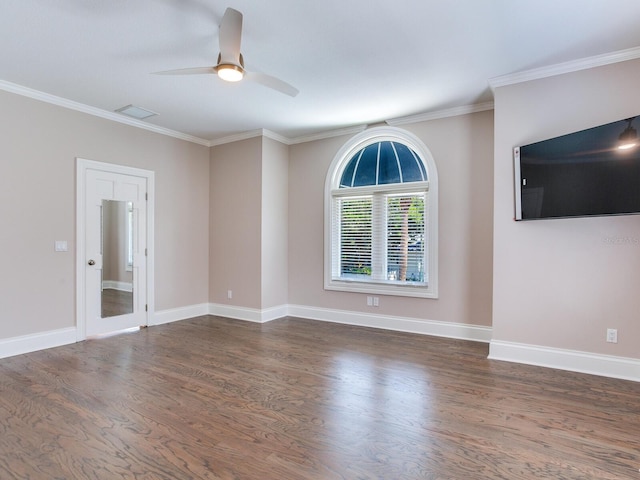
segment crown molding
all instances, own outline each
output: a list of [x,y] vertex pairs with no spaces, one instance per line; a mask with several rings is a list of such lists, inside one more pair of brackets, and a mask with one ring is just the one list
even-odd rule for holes
[[336,129],[307,135],[296,137],[290,140],[291,145],[304,143],[336,137],[346,135],[354,135],[363,131],[368,127],[365,125],[359,125],[357,126],[348,127],[340,129]]
[[264,136],[272,139],[289,146],[297,144],[303,143],[346,135],[354,135],[364,131],[367,127],[365,124],[359,126],[349,127],[341,129],[337,129],[298,137],[290,138],[276,133],[267,129],[259,129],[219,138],[210,141],[210,146],[216,146],[252,138],[259,136]]
[[286,145],[291,145],[291,139],[271,131],[267,129],[263,129],[262,132],[263,136],[279,142]]
[[486,102],[482,103],[469,105],[408,116],[404,117],[400,117],[368,125],[361,125],[334,130],[327,131],[311,135],[296,137],[290,140],[291,145],[341,136],[346,135],[355,135],[360,133],[368,128],[387,125],[392,126],[396,126],[420,122],[464,115],[494,109],[494,102]]
[[131,126],[205,146],[209,146],[210,142],[204,139],[147,123],[133,118],[127,117],[121,114],[105,110],[46,93],[6,81],[0,79],[0,89],[12,93],[62,107]]
[[292,141],[288,138],[267,129],[258,129],[249,131],[210,140],[208,145],[211,147],[231,143],[261,136],[266,137],[289,146]]
[[463,115],[494,109],[494,102],[486,102],[478,104],[469,105],[419,114],[404,117],[400,117],[373,124],[365,125],[361,125],[323,132],[304,136],[296,137],[290,140],[291,145],[336,137],[346,135],[356,135],[371,127],[388,125],[391,126],[396,126]]
[[520,83],[574,72],[587,69],[640,58],[640,46],[628,49],[604,54],[571,61],[558,64],[500,76],[489,79],[489,84],[492,90],[496,88]]
[[257,129],[223,137],[213,139],[209,141],[209,146],[212,147],[244,140],[257,137],[263,135],[263,129]]
[[[355,135],[365,130],[368,125],[361,125],[332,130],[290,138],[265,129],[260,129],[209,140],[151,124],[113,112],[90,106],[6,81],[0,79],[0,89],[12,93],[120,123],[208,147],[215,146],[261,136],[267,137],[289,146],[346,135]],[[640,58],[640,46],[628,49],[558,64],[500,76],[489,79],[489,85],[492,90],[499,87],[525,82]],[[457,116],[494,109],[493,101],[477,104],[458,107],[386,120],[387,125],[396,126]]]
[[463,106],[419,114],[387,120],[386,124],[393,126],[397,126],[414,123],[464,115],[479,112],[486,111],[494,109],[494,102],[486,102],[477,104]]
[[[365,130],[368,125],[359,125],[291,138],[287,137],[266,129],[258,129],[215,139],[208,140],[158,126],[117,113],[90,106],[6,81],[0,79],[0,89],[5,91],[66,108],[149,131],[209,147],[216,146],[261,136],[269,138],[289,146],[304,143],[347,135],[355,135]],[[387,121],[388,125],[394,126],[461,115],[493,109],[493,102],[459,107],[433,112],[398,118]]]

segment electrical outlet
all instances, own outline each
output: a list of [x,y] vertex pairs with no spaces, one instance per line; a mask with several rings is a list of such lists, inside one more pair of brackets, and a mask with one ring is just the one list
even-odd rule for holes
[[378,307],[379,305],[379,297],[373,297],[373,305],[374,307]]
[[367,306],[372,306],[373,304],[373,297],[371,296],[367,296]]
[[232,299],[233,295],[233,294],[232,290],[228,290],[227,295],[228,299]]
[[609,343],[616,343],[618,342],[617,333],[617,329],[608,328],[607,331],[606,341]]

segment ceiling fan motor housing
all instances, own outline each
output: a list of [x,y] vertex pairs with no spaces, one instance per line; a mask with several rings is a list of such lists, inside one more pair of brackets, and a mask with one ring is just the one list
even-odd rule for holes
[[239,65],[232,63],[226,62],[221,64],[221,54],[219,54],[217,62],[216,69],[218,75],[221,79],[232,82],[239,81],[243,78],[245,73],[244,66],[244,62],[242,54],[239,54]]

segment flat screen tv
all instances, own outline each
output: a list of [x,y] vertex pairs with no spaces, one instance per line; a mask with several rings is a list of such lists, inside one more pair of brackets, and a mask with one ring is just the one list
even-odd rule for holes
[[633,214],[640,214],[640,141],[633,125],[635,117],[514,148],[516,215],[517,220]]

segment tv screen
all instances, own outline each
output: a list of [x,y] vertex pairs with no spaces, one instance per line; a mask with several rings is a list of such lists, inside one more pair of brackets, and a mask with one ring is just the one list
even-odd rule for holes
[[516,220],[631,214],[640,213],[640,141],[633,125],[635,117],[514,148],[516,208]]

